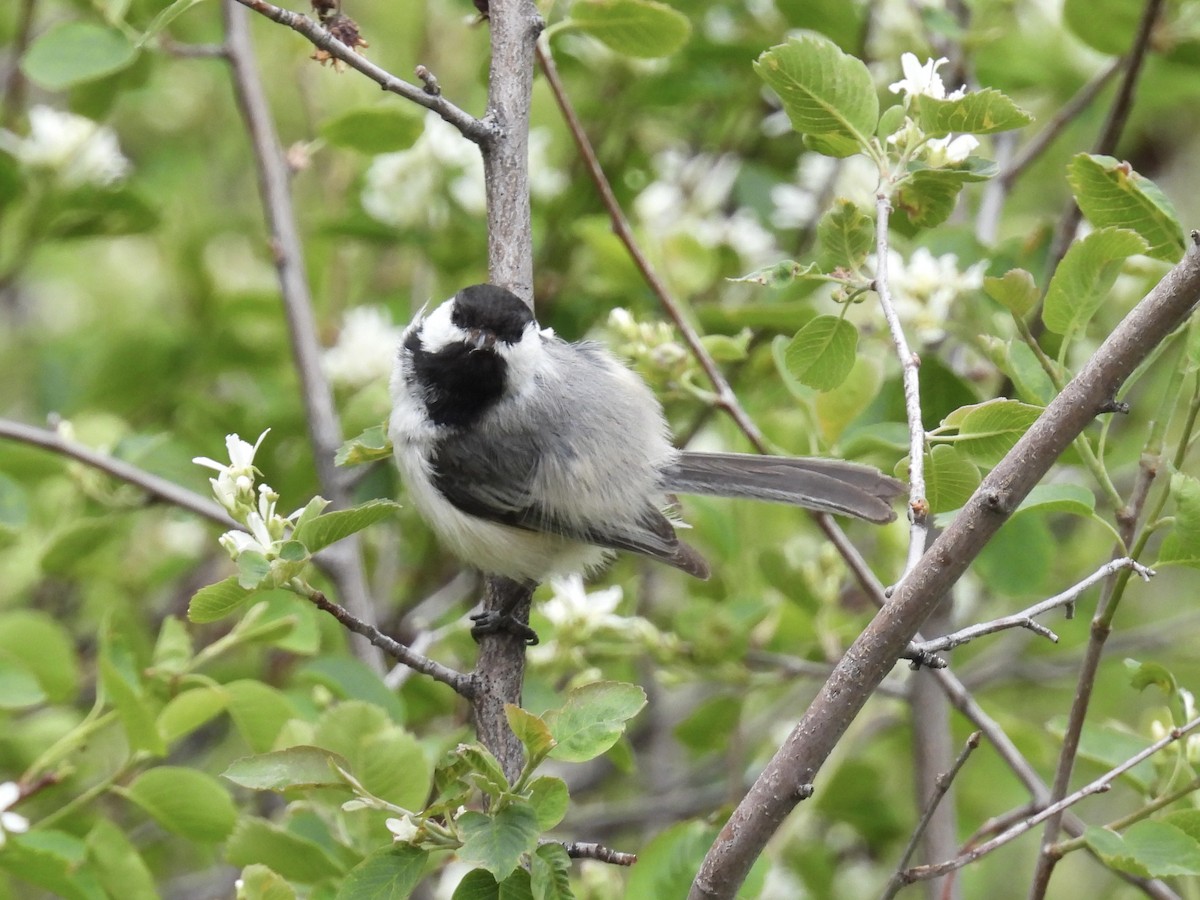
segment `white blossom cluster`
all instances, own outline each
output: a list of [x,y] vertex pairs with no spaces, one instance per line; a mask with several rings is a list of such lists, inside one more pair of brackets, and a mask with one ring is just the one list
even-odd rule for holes
[[945,327],[955,300],[981,288],[987,263],[979,261],[960,272],[957,254],[949,253],[935,257],[926,247],[916,248],[907,260],[895,250],[888,250],[888,280],[897,314],[907,330],[915,334],[922,344],[931,345],[941,341],[946,335]]
[[390,375],[394,356],[404,329],[394,324],[390,312],[382,306],[358,306],[347,311],[336,343],[324,351],[321,362],[324,372],[334,386],[350,389],[358,389],[374,383],[385,383]]
[[29,134],[22,136],[0,129],[0,149],[10,153],[25,169],[50,173],[61,187],[68,189],[90,186],[109,186],[125,177],[130,172],[130,163],[121,152],[116,135],[111,129],[83,116],[40,105],[29,110]]
[[0,783],[0,849],[2,849],[7,841],[7,835],[25,833],[29,828],[29,820],[21,815],[10,811],[10,807],[20,800],[21,794],[19,785],[14,782]]
[[[933,169],[961,164],[980,143],[973,135],[966,134],[933,139],[927,139],[917,124],[907,116],[904,124],[887,138],[888,143],[901,149],[916,148],[917,157]],[[948,61],[945,57],[920,63],[914,54],[906,52],[900,57],[904,78],[889,85],[891,93],[903,94],[907,104],[913,97],[924,96],[939,100],[959,100],[965,96],[966,90],[964,86],[948,93],[937,70]]]

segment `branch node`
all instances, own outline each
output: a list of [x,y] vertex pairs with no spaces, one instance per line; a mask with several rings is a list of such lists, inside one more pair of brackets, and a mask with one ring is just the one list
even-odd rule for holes
[[1121,414],[1128,414],[1130,410],[1130,406],[1128,402],[1118,400],[1114,398],[1109,398],[1099,407],[1098,414],[1112,413]]
[[1010,508],[1010,499],[1007,492],[994,489],[984,492],[981,498],[984,508],[991,512],[1002,515],[1006,515],[1011,512]]
[[815,790],[814,786],[810,781],[796,786],[793,794],[797,803],[808,799],[814,794]]
[[417,77],[422,81],[424,92],[432,96],[441,96],[441,88],[437,78],[425,65],[417,65],[414,70]]

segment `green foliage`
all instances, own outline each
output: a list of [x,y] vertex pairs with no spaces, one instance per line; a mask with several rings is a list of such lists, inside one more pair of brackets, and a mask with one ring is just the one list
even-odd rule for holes
[[1128,164],[1107,156],[1080,154],[1072,159],[1068,171],[1068,180],[1081,210],[1096,227],[1126,228],[1140,234],[1149,246],[1144,252],[1156,258],[1176,263],[1181,257],[1185,248],[1183,231],[1174,208],[1164,193],[1151,181],[1133,170]]
[[407,111],[390,106],[376,106],[351,110],[323,123],[320,130],[321,135],[332,144],[368,154],[377,154],[398,151],[411,147],[423,131],[423,121],[417,116]]
[[843,318],[832,316],[819,316],[808,323],[793,337],[784,350],[784,361],[787,369],[794,378],[807,386],[824,391],[832,390],[843,383],[853,368],[858,341],[858,333],[854,326]]
[[1032,116],[1020,108],[1008,97],[1000,91],[990,88],[969,92],[959,99],[939,99],[927,96],[917,96],[915,104],[918,124],[929,137],[941,137],[951,133],[986,134],[1019,128],[1032,122]]
[[131,65],[137,56],[137,50],[120,31],[90,22],[66,21],[42,34],[32,43],[22,60],[21,67],[27,77],[47,90],[58,91],[111,75]]
[[1134,231],[1109,227],[1096,230],[1071,246],[1050,282],[1043,308],[1043,319],[1048,329],[1069,338],[1084,328],[1098,310],[1120,273],[1125,260],[1132,255],[1145,252],[1149,249],[1145,240]]
[[570,7],[570,17],[560,26],[581,31],[597,39],[616,52],[632,57],[653,58],[672,55],[684,45],[691,31],[691,23],[686,16],[667,5],[653,0],[578,0]]

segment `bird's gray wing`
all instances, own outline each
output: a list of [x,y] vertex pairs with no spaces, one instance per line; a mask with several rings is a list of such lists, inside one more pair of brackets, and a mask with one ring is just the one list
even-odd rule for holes
[[536,532],[554,534],[585,543],[637,553],[666,563],[698,577],[708,578],[708,564],[691,548],[680,542],[670,521],[648,499],[637,517],[622,523],[580,523],[565,510],[553,508],[535,497],[532,489],[544,449],[543,436],[531,432],[505,435],[502,450],[482,432],[465,432],[449,435],[435,446],[431,480],[444,497],[460,511],[483,519]]

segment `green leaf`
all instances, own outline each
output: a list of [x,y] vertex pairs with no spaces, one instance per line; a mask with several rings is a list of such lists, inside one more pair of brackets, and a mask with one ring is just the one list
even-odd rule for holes
[[1157,686],[1169,697],[1175,694],[1178,687],[1177,682],[1171,671],[1161,664],[1154,662],[1145,662],[1128,658],[1123,661],[1130,678],[1130,684],[1136,690],[1141,691],[1150,686]]
[[726,748],[728,735],[735,733],[742,713],[744,697],[727,694],[719,694],[702,702],[682,721],[673,730],[675,738],[684,746],[694,753],[707,753]]
[[227,708],[230,697],[223,687],[204,685],[183,692],[175,696],[167,703],[159,714],[156,723],[157,729],[165,741],[170,744],[190,734],[223,712]]
[[[981,342],[990,360],[1012,381],[1018,399],[1037,405],[1048,405],[1056,394],[1054,384],[1034,351],[1021,339],[1006,341],[983,334]],[[1052,362],[1056,369],[1061,372],[1061,367]]]
[[990,467],[999,462],[1043,412],[1041,407],[1007,399],[996,399],[958,409],[943,421],[943,425],[958,428],[958,436],[954,444],[959,453],[976,464]]
[[1171,479],[1171,495],[1175,509],[1174,522],[1161,547],[1155,567],[1171,564],[1184,565],[1193,568],[1200,568],[1200,480],[1182,473],[1176,473]]
[[110,897],[120,897],[124,900],[160,900],[153,876],[138,850],[121,829],[106,819],[98,818],[85,838],[88,855],[88,862]]
[[1032,274],[1023,269],[1017,268],[1007,271],[1003,277],[985,277],[983,286],[985,293],[1005,307],[1016,316],[1023,317],[1033,309],[1037,302],[1039,293]]
[[1129,51],[1143,12],[1143,4],[1134,0],[1065,0],[1062,12],[1064,24],[1085,43],[1102,53],[1120,57]]
[[164,30],[177,18],[205,0],[175,0],[157,14],[151,21],[146,30],[136,44],[139,49],[145,45],[148,41]]
[[639,58],[656,58],[672,55],[685,44],[691,32],[691,24],[686,16],[668,5],[650,0],[578,0],[570,6],[570,16],[561,27],[586,32],[619,54]]
[[311,554],[335,542],[392,516],[401,508],[399,504],[389,500],[375,499],[357,507],[323,514],[296,528],[293,538],[306,546]]
[[935,227],[945,221],[954,210],[959,193],[964,183],[991,178],[995,170],[995,164],[975,157],[970,157],[959,167],[934,169],[917,167],[912,170],[901,183],[895,199],[896,210],[905,216],[912,225],[923,228]]
[[644,846],[639,848],[638,861],[629,874],[625,896],[629,898],[685,898],[696,873],[718,829],[702,821],[691,820],[672,825],[657,834]]
[[397,845],[373,853],[356,866],[339,885],[335,900],[403,900],[409,896],[423,875],[429,852],[410,845]]
[[539,830],[543,832],[550,830],[560,823],[565,816],[569,806],[569,793],[566,783],[560,778],[553,776],[540,776],[530,781],[528,789],[529,794],[528,801],[536,813]]
[[1088,828],[1084,838],[1107,864],[1119,870],[1156,878],[1200,874],[1200,844],[1190,834],[1167,822],[1144,820],[1134,824],[1121,836],[1107,829]]
[[79,670],[73,639],[60,623],[45,613],[33,610],[15,610],[0,614],[0,654],[20,662],[35,678],[48,699],[54,702],[65,702],[74,697],[79,688]]
[[16,710],[29,709],[42,704],[46,701],[47,696],[35,675],[21,662],[8,658],[6,654],[0,654],[0,710]]
[[29,516],[27,489],[18,482],[0,471],[0,525],[15,529],[22,529],[27,525]]
[[853,368],[859,335],[855,327],[844,319],[834,316],[818,316],[801,328],[787,345],[784,357],[789,373],[800,382],[819,391],[832,390],[844,382]]
[[553,758],[565,761],[582,762],[596,757],[608,750],[624,732],[626,722],[640,711],[646,704],[646,693],[637,685],[604,681],[585,685],[570,692],[563,707],[548,711],[543,717],[558,744],[550,754]]
[[917,124],[928,137],[943,137],[951,133],[986,134],[1019,128],[1030,123],[1033,117],[1000,91],[990,88],[969,92],[959,99],[939,99],[921,94],[913,98]]
[[79,838],[59,831],[38,828],[25,834],[9,835],[0,858],[0,869],[17,876],[23,881],[49,891],[51,896],[70,900],[108,900],[109,895],[105,893],[94,873],[86,865],[86,846]]
[[[1079,754],[1081,758],[1101,766],[1105,770],[1114,768],[1146,749],[1150,742],[1146,737],[1128,732],[1116,723],[1103,725],[1085,724],[1081,733]],[[1147,792],[1155,781],[1155,762],[1151,759],[1146,759],[1121,775],[1120,779],[1127,782],[1140,792]],[[1059,716],[1051,720],[1047,727],[1055,737],[1061,739],[1064,733],[1065,717]]]
[[128,740],[133,748],[161,756],[166,753],[166,744],[157,729],[158,701],[146,691],[139,668],[131,652],[120,636],[109,632],[102,641],[99,666],[100,680],[106,696],[118,714]]
[[87,518],[74,521],[57,531],[41,556],[41,571],[51,575],[71,575],[77,573],[82,562],[121,532],[114,525],[114,518]]
[[564,846],[557,843],[550,843],[538,847],[531,857],[531,886],[536,900],[574,900],[575,896],[571,889],[570,881],[571,861]]
[[238,900],[296,900],[296,892],[285,879],[264,865],[254,864],[243,868],[240,879],[241,883]]
[[475,869],[467,873],[456,888],[451,900],[534,900],[528,872],[524,868],[519,868],[502,882],[498,882],[487,869]]
[[264,752],[271,749],[277,736],[285,723],[298,714],[289,697],[276,689],[252,678],[226,683],[223,688],[229,694],[229,714],[238,730],[251,749],[257,752]]
[[1014,514],[1035,511],[1042,513],[1052,513],[1059,512],[1086,517],[1090,517],[1095,510],[1096,501],[1093,493],[1082,485],[1063,483],[1061,484],[1044,484],[1034,487],[1018,507]]
[[1145,878],[1150,876],[1149,871],[1135,860],[1120,835],[1110,829],[1096,826],[1090,826],[1085,829],[1084,838],[1087,844],[1104,863],[1115,870]]
[[1101,228],[1072,244],[1053,275],[1047,293],[1043,310],[1043,319],[1048,329],[1069,339],[1087,324],[1103,302],[1129,256],[1146,252],[1148,246],[1142,237],[1129,229]]
[[218,780],[203,772],[194,769],[172,766],[162,766],[147,770],[120,792],[136,803],[166,829],[198,842],[213,843],[223,840],[230,834],[237,819],[237,812],[231,799]]
[[831,40],[814,34],[807,34],[765,51],[754,64],[755,71],[779,96],[794,129],[801,134],[832,138],[836,143],[825,146],[823,152],[836,151],[831,155],[846,156],[864,147],[867,137],[874,133],[879,114],[878,98],[868,69],[862,61],[841,51]]
[[390,458],[393,451],[392,443],[388,436],[386,424],[369,427],[355,437],[348,440],[340,447],[335,456],[335,465],[340,466],[353,466]]
[[873,248],[875,222],[855,204],[845,199],[838,199],[830,210],[823,215],[817,224],[817,236],[822,249],[821,263],[824,268],[831,269],[840,266],[855,269],[863,263]]
[[863,414],[877,398],[883,381],[883,367],[880,360],[866,355],[857,355],[849,374],[839,386],[829,391],[819,393],[815,400],[814,407],[822,438],[828,444],[833,444],[840,440],[849,426]]
[[1126,228],[1138,233],[1148,244],[1147,255],[1170,262],[1181,260],[1186,246],[1182,227],[1172,204],[1155,183],[1136,172],[1127,163],[1102,155],[1079,154],[1073,158],[1068,168],[1068,179],[1080,209],[1094,226]]
[[200,589],[193,595],[188,608],[188,620],[194,623],[203,624],[217,621],[231,614],[244,604],[257,591],[240,586],[238,576],[231,576],[223,580]]
[[399,106],[391,104],[350,110],[323,123],[319,129],[320,134],[331,144],[372,155],[398,151],[411,147],[424,131],[424,119]]
[[539,717],[513,704],[505,704],[505,712],[508,723],[514,734],[523,745],[531,766],[537,766],[554,747],[555,742],[546,723]]
[[965,457],[953,446],[935,444],[925,458],[926,497],[933,512],[938,513],[961,508],[979,485],[981,478],[978,467],[969,459]]
[[540,833],[536,813],[527,803],[516,801],[506,805],[492,814],[470,811],[462,813],[456,820],[463,844],[459,851],[459,857],[463,862],[487,869],[501,883],[517,868],[522,856],[535,850]]
[[284,750],[269,752],[235,760],[222,773],[222,777],[250,790],[266,790],[279,792],[299,787],[347,787],[346,783],[335,767],[349,770],[349,764],[345,758],[324,748],[309,746],[296,746]]
[[381,708],[362,701],[342,702],[324,713],[318,721],[312,742],[342,755],[349,770],[369,791],[399,806],[409,809],[420,809],[428,796],[432,772],[422,747],[414,736],[401,727],[392,723]]
[[304,884],[310,884],[345,874],[347,868],[327,849],[317,842],[263,819],[251,817],[244,817],[239,819],[225,846],[224,855],[226,862],[236,866],[263,865],[290,880]]
[[50,91],[59,91],[112,74],[129,66],[137,58],[137,50],[120,31],[90,22],[70,21],[52,27],[33,41],[21,62],[21,69],[30,80]]

